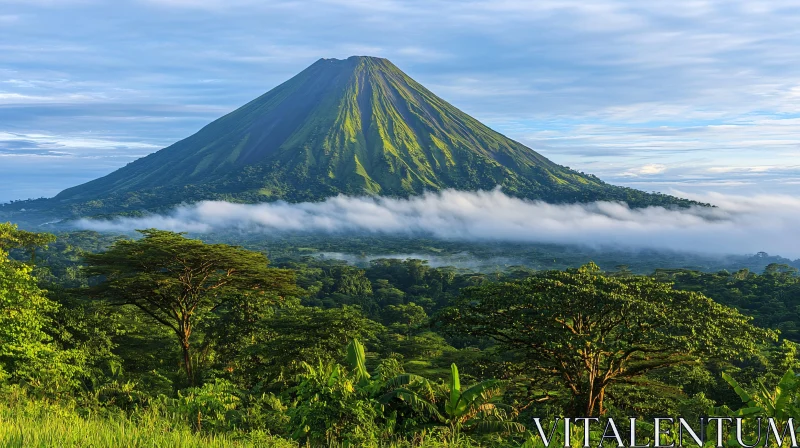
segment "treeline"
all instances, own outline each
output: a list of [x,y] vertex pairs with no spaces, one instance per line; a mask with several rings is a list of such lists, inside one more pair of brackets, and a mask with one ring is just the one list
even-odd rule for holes
[[[272,266],[264,254],[225,244],[209,244],[170,232],[146,229],[136,240],[78,231],[58,239],[0,224],[0,396],[0,420],[16,421],[18,432],[42,433],[49,415],[67,415],[113,432],[108,422],[196,437],[197,446],[393,445],[398,446],[532,446],[536,437],[532,417],[583,416],[652,418],[656,416],[751,415],[795,415],[800,387],[787,372],[796,367],[798,276],[790,266],[772,265],[762,275],[749,272],[706,274],[689,271],[658,271],[650,276],[635,275],[624,269],[604,273],[593,262],[578,269],[533,272],[523,268],[495,274],[479,274],[445,267],[436,269],[419,260],[378,259],[363,268],[311,257]],[[745,394],[774,387],[783,384],[775,394]]]
[[767,266],[761,275],[746,269],[742,269],[735,272],[721,271],[714,273],[705,273],[683,270],[657,270],[654,275],[660,279],[674,282],[677,288],[701,292],[721,303],[741,310],[746,314],[754,316],[754,325],[780,330],[782,337],[794,342],[800,342],[800,278],[797,268],[786,264],[772,263]]

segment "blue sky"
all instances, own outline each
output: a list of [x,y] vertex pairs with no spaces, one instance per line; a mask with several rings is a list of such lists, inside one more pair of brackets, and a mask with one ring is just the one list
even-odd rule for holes
[[661,2],[573,0],[419,1],[356,0],[288,1],[225,0],[0,0],[0,201],[53,195],[62,189],[97,177],[195,132],[205,124],[269,90],[322,57],[384,56],[446,100],[501,132],[524,143],[560,164],[596,174],[607,181],[652,191],[800,194],[800,15],[798,2],[777,0],[772,2],[679,0]]

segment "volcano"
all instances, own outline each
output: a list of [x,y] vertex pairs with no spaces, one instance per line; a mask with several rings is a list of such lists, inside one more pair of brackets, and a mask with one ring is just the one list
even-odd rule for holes
[[136,161],[104,177],[58,193],[54,201],[80,215],[161,209],[183,203],[210,199],[252,203],[279,200],[293,202],[322,200],[339,194],[405,197],[443,189],[484,190],[499,186],[509,195],[558,203],[603,200],[622,200],[633,206],[656,205],[686,205],[691,202],[677,198],[609,185],[595,176],[580,173],[554,163],[533,150],[493,130],[435,95],[384,58],[356,56],[345,59],[320,59],[300,73],[251,102],[205,126],[198,133]]

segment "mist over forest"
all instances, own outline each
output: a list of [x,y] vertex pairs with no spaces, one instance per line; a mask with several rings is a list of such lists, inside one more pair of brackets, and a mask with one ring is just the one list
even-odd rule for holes
[[443,241],[552,243],[584,246],[600,250],[634,251],[645,249],[699,254],[741,255],[765,252],[800,259],[800,240],[793,237],[800,226],[800,199],[789,196],[734,196],[709,193],[701,199],[714,203],[714,207],[694,206],[686,208],[651,206],[643,208],[632,208],[623,203],[601,202],[582,204],[554,204],[511,197],[496,189],[482,192],[462,192],[450,190],[406,199],[337,196],[321,202],[245,204],[209,201],[176,208],[166,213],[108,219],[82,219],[73,224],[79,228],[101,231],[127,232],[150,227],[201,234],[224,231],[248,233],[254,239],[273,233],[304,233],[324,235],[354,234],[435,238]]

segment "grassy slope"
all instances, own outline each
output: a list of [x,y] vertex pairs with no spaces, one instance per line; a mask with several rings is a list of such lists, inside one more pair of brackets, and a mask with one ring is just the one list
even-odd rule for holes
[[261,440],[246,440],[238,441],[222,436],[198,435],[187,429],[174,429],[155,423],[135,423],[122,419],[82,418],[70,413],[58,413],[52,412],[31,416],[6,408],[0,408],[0,448],[45,447],[78,448],[88,447],[103,448],[115,448],[119,447],[136,448],[170,447],[181,448],[233,448],[256,447],[295,447],[295,443],[276,438],[265,437]]
[[[186,428],[177,428],[161,419],[140,419],[135,422],[122,418],[80,417],[75,412],[59,406],[32,401],[14,406],[0,404],[0,448],[89,448],[158,448],[162,447],[187,448],[295,448],[299,445],[293,441],[260,433],[253,433],[234,438],[225,435],[217,436],[196,433]],[[413,441],[390,441],[384,446],[391,448],[429,447],[472,448],[480,446],[465,436],[446,441],[442,438],[429,433],[420,435]]]

